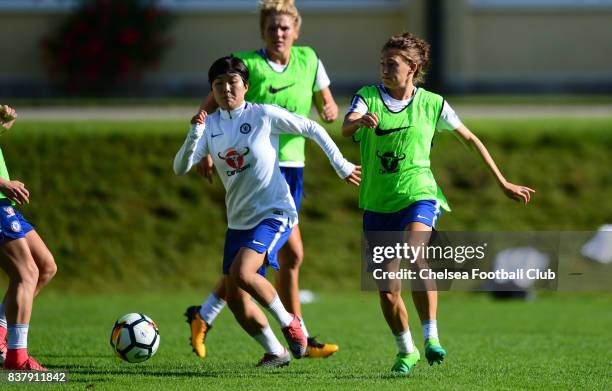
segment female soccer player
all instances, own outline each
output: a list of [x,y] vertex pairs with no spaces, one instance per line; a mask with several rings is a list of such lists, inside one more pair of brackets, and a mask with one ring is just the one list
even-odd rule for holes
[[223,266],[225,293],[228,305],[243,328],[267,351],[258,366],[281,366],[289,364],[290,356],[271,331],[265,316],[252,300],[251,296],[270,311],[280,325],[294,357],[299,358],[306,354],[307,342],[298,317],[286,310],[275,289],[263,276],[267,264],[278,269],[277,253],[289,236],[292,228],[297,222],[297,211],[288,186],[279,169],[277,148],[280,134],[301,134],[314,140],[326,153],[339,176],[358,186],[360,169],[345,159],[324,129],[314,122],[276,106],[250,103],[244,100],[248,89],[249,72],[242,60],[229,56],[217,60],[211,67],[208,74],[215,101],[220,109],[208,116],[203,110],[193,118],[193,126],[174,161],[174,169],[177,174],[183,174],[208,154],[213,156],[218,174],[226,190],[226,203],[228,223],[225,244]]
[[[4,300],[0,306],[0,358],[5,369],[46,371],[27,351],[27,340],[33,299],[55,274],[57,269],[53,257],[41,238],[29,223],[15,208],[15,204],[29,204],[29,193],[24,184],[18,181],[10,180],[4,158],[0,150],[0,247],[4,256],[0,258],[0,267],[8,274],[9,284]],[[4,131],[10,129],[17,117],[15,111],[7,105],[0,106],[0,125]]]
[[[463,125],[455,113],[442,97],[415,85],[422,82],[429,59],[429,44],[409,33],[389,38],[383,47],[381,58],[381,84],[361,88],[355,96],[342,126],[342,134],[360,142],[361,160],[363,167],[363,181],[360,188],[359,205],[364,210],[363,227],[364,232],[381,231],[406,231],[410,233],[420,232],[420,240],[424,233],[428,239],[442,208],[449,211],[447,202],[435,181],[430,168],[429,154],[435,131],[453,131],[480,155],[496,179],[505,195],[512,199],[529,202],[532,189],[510,183],[503,176],[483,144],[468,128]],[[380,289],[380,301],[383,314],[396,340],[399,351],[391,371],[408,374],[421,356],[414,346],[408,325],[407,312],[399,290]],[[424,329],[425,355],[431,366],[435,362],[441,363],[446,354],[439,342],[436,319],[437,291],[429,290],[413,291],[412,296]]]
[[[322,120],[326,122],[333,122],[338,117],[338,109],[329,87],[330,81],[323,65],[312,48],[304,46],[293,46],[294,42],[298,37],[301,24],[301,18],[292,0],[263,0],[260,6],[260,29],[266,47],[255,51],[233,53],[244,61],[250,71],[249,84],[246,100],[255,103],[276,104],[290,111],[306,117],[309,115],[313,100]],[[310,337],[303,320],[299,296],[299,271],[303,261],[304,253],[300,230],[296,224],[286,244],[279,252],[281,268],[277,274],[275,284],[282,302],[288,310],[300,317],[304,331],[308,338],[307,357],[327,357],[339,350],[336,344],[322,344]],[[305,141],[302,135],[282,134],[279,140],[279,156],[281,171],[288,182],[298,213],[300,209],[303,193],[303,176],[305,157],[304,151]],[[225,305],[223,287],[221,282],[201,305],[189,307],[186,314],[191,327],[192,338],[191,342],[195,353],[200,357],[206,356],[205,337],[213,321]],[[212,158],[208,155],[197,168],[212,182]],[[210,93],[201,108],[210,113],[218,107]]]

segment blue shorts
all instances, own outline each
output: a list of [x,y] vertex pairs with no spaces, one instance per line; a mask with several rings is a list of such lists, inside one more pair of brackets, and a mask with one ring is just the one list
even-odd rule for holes
[[404,231],[410,222],[419,222],[434,228],[437,219],[441,212],[439,203],[434,200],[420,200],[411,204],[406,208],[394,213],[382,213],[365,211],[363,217],[363,229],[365,232],[372,231]]
[[266,276],[266,265],[272,266],[274,269],[279,270],[279,266],[277,258],[277,254],[280,248],[285,244],[289,237],[291,232],[291,227],[285,222],[270,218],[262,221],[254,228],[247,230],[240,230],[228,229],[226,233],[223,262],[223,273],[227,275],[236,256],[241,248],[249,248],[261,254],[267,253],[267,257],[262,266],[257,272],[263,276]]
[[7,199],[0,199],[0,243],[3,243],[9,240],[24,238],[29,231],[33,230],[33,226],[11,205],[11,201]]
[[304,167],[280,167],[281,172],[283,175],[290,188],[290,192],[294,201],[296,208],[297,212],[299,213],[301,206],[302,198],[304,197],[303,186],[303,175]]

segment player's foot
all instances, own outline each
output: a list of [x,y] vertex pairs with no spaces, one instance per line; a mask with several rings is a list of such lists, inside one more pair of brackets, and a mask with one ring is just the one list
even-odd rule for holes
[[7,348],[7,342],[3,337],[0,341],[0,365],[4,364],[5,358],[6,360]]
[[294,357],[298,359],[303,357],[305,355],[307,348],[307,339],[302,329],[299,317],[294,314],[292,322],[286,327],[282,328],[282,331],[285,338]]
[[416,348],[415,351],[407,354],[403,353],[398,353],[396,357],[395,363],[391,369],[391,371],[399,374],[403,374],[408,375],[416,364],[420,358],[420,353]]
[[425,356],[431,367],[435,361],[440,365],[446,356],[446,352],[439,342],[437,338],[428,338],[425,343]]
[[8,370],[31,371],[48,371],[48,369],[42,366],[32,357],[28,356],[26,360],[19,364],[10,364],[4,361],[4,369]]
[[206,356],[206,349],[205,342],[206,336],[212,326],[207,324],[200,316],[200,306],[191,306],[187,308],[185,315],[187,317],[187,321],[190,325],[191,335],[191,346],[198,357],[203,358]]
[[262,359],[258,362],[257,367],[265,367],[269,368],[278,367],[283,367],[289,365],[290,361],[291,361],[291,357],[287,349],[285,349],[284,353],[280,355],[274,355],[269,353],[265,353]]
[[317,341],[315,337],[308,337],[307,340],[307,344],[306,357],[315,358],[326,358],[336,353],[339,349],[338,345],[334,344],[324,344]]

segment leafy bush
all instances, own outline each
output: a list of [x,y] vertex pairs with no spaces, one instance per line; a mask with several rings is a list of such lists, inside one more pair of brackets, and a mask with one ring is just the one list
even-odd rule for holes
[[165,51],[172,43],[167,33],[173,19],[168,13],[159,8],[156,1],[148,0],[84,0],[78,8],[62,22],[56,32],[43,38],[41,42],[46,66],[52,77],[57,80],[71,93],[99,94],[107,92],[116,86],[118,82],[137,79],[142,75],[143,71],[157,67]]

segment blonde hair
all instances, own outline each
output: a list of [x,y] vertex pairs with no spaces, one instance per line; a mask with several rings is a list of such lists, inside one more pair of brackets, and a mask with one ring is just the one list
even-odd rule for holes
[[260,27],[262,32],[264,30],[266,21],[269,16],[280,14],[288,15],[294,19],[296,30],[299,31],[301,26],[301,17],[295,5],[295,0],[260,0]]
[[382,52],[384,52],[389,49],[397,49],[401,51],[401,54],[408,63],[417,65],[417,69],[414,75],[414,82],[419,83],[423,82],[425,77],[429,61],[430,46],[427,42],[408,32],[403,33],[403,34],[390,37],[383,47]]

